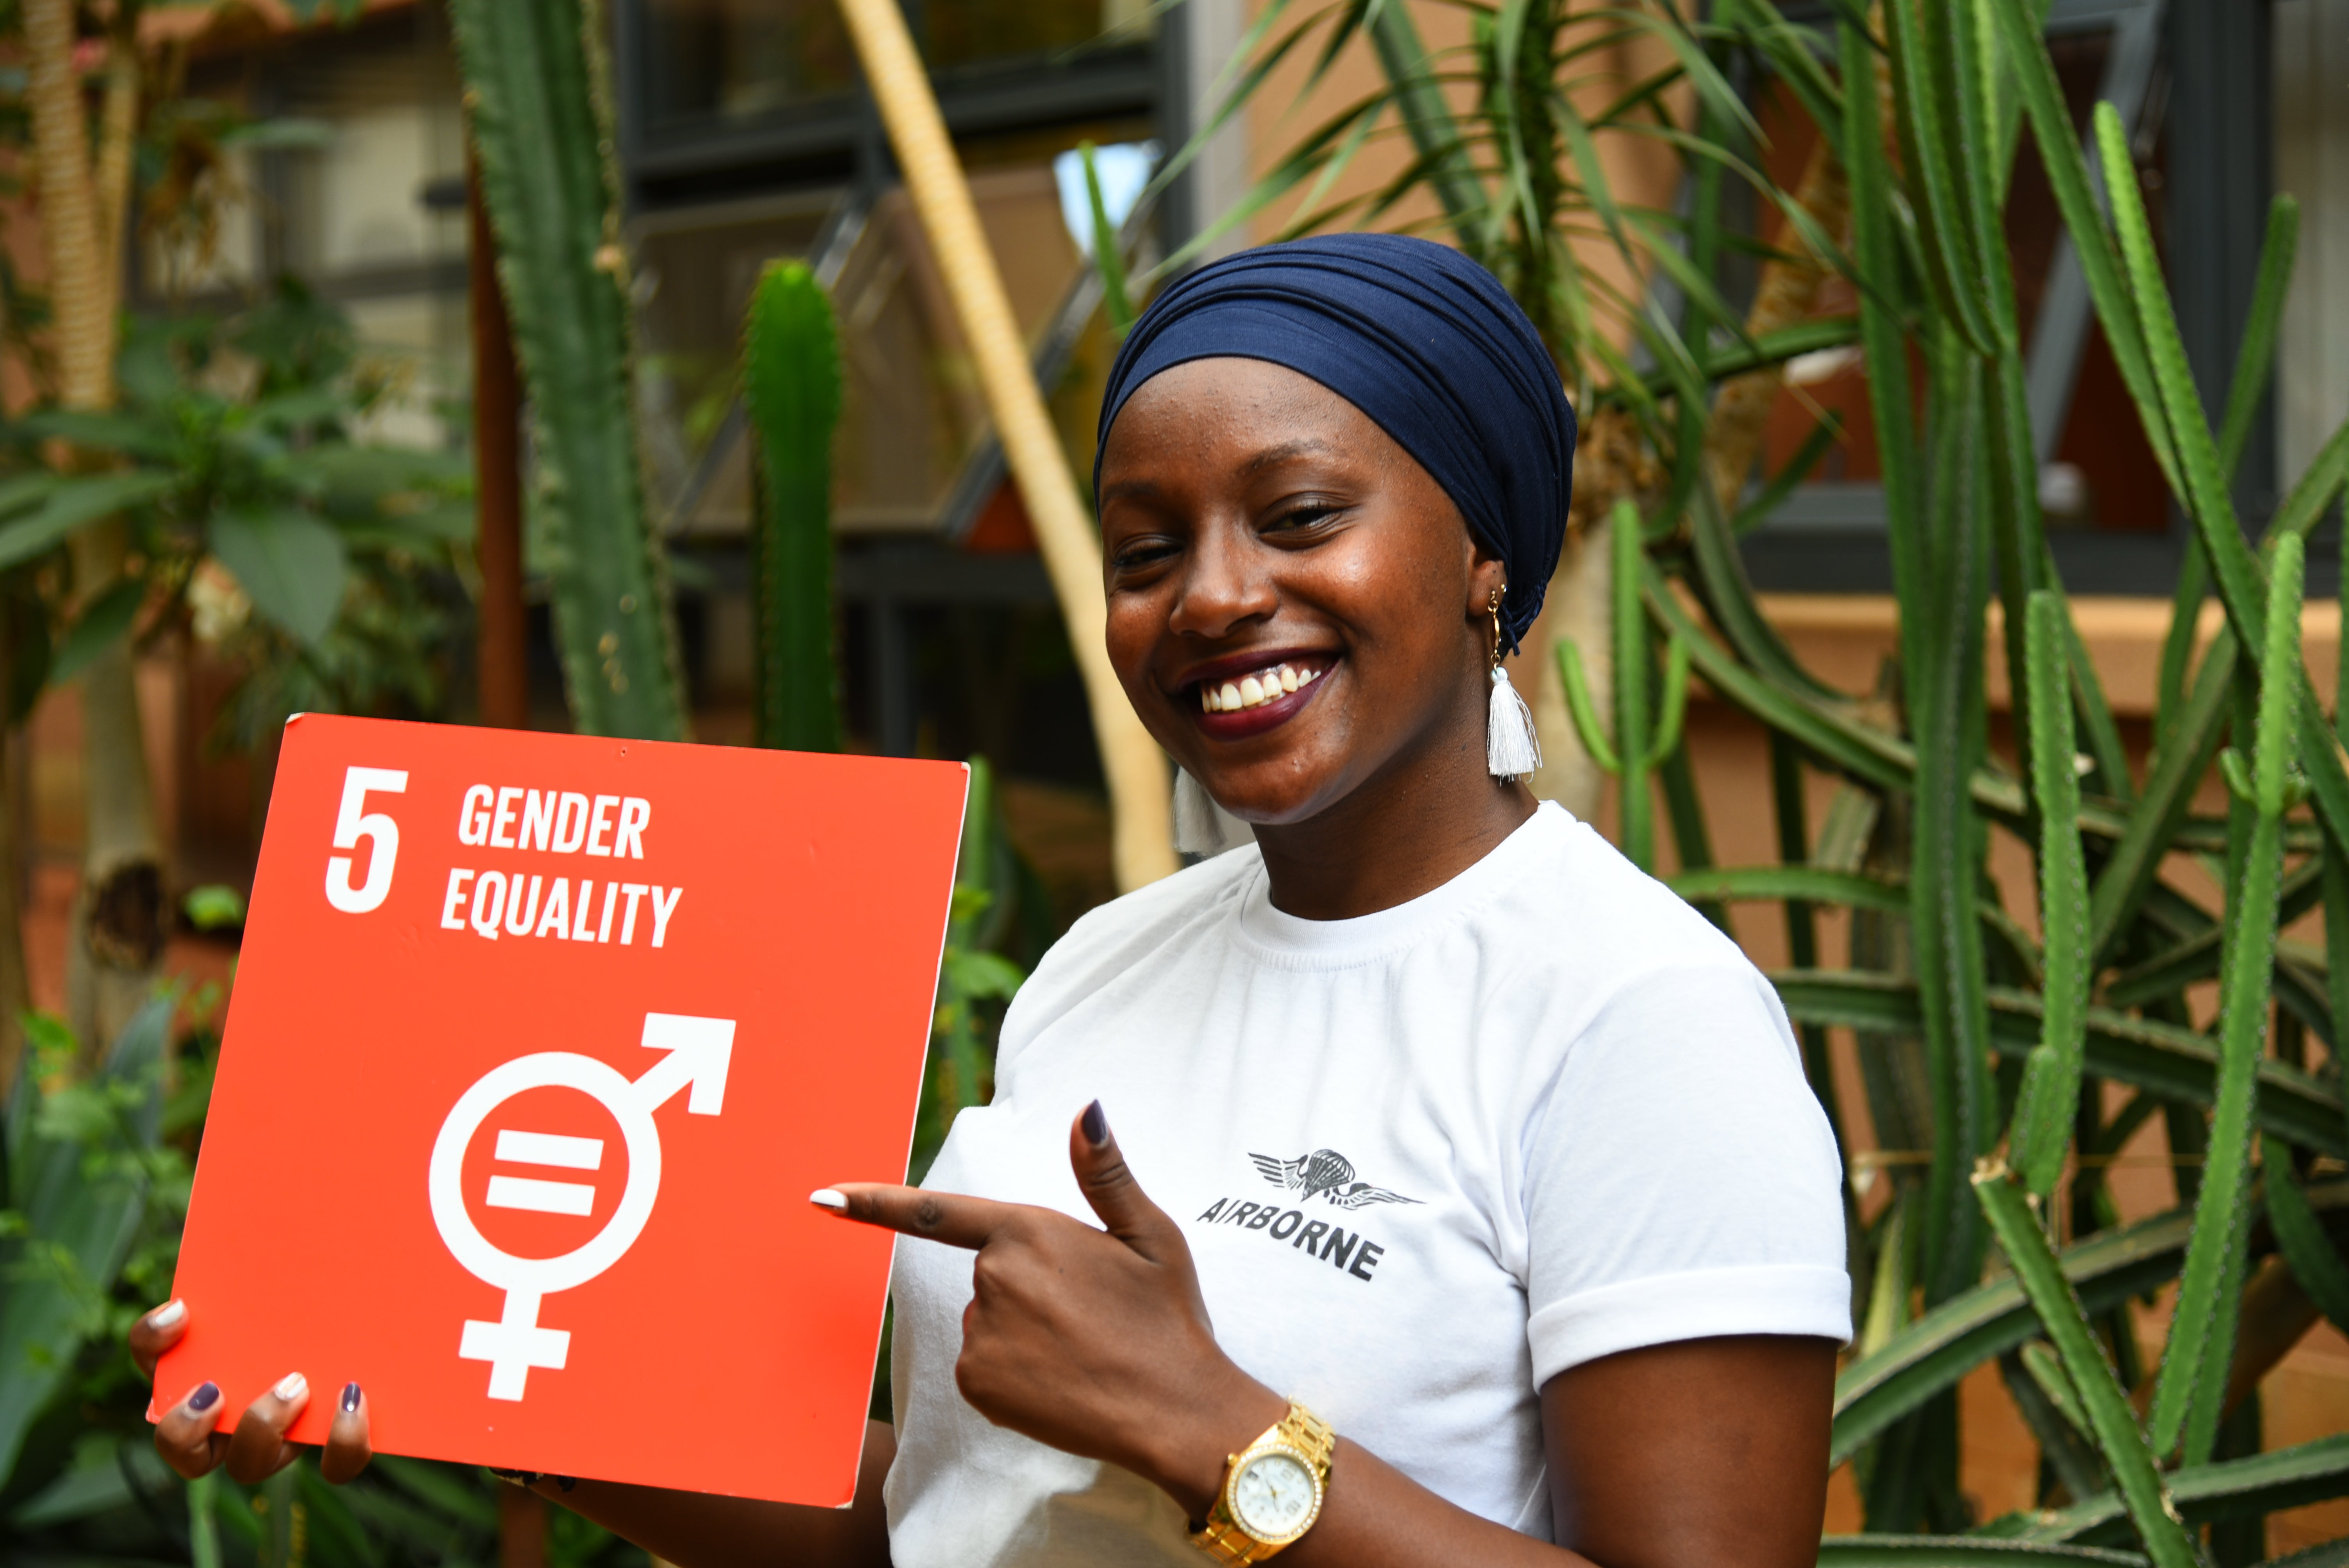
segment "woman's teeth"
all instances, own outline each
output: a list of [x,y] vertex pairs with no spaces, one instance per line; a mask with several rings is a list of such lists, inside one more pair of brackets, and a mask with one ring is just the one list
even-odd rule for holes
[[1316,679],[1322,671],[1309,667],[1301,671],[1287,664],[1246,676],[1237,682],[1202,683],[1201,693],[1203,709],[1209,712],[1236,711],[1261,705],[1297,691]]

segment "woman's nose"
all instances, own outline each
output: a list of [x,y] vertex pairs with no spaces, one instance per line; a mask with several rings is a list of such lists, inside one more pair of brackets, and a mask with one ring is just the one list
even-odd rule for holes
[[1232,537],[1235,531],[1212,527],[1200,529],[1184,563],[1182,583],[1169,624],[1175,633],[1211,639],[1223,637],[1250,620],[1268,617],[1278,606],[1278,592],[1252,539]]

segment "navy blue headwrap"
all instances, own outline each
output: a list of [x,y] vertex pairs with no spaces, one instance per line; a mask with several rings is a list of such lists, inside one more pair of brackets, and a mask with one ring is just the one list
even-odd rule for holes
[[1195,273],[1164,291],[1142,315],[1112,367],[1098,428],[1102,443],[1127,398],[1154,375],[1188,361],[1224,356],[1264,360],[1299,372],[1352,403],[1396,440],[1447,491],[1475,537],[1505,562],[1508,584],[1501,620],[1513,647],[1537,614],[1561,548],[1567,523],[1577,425],[1553,364],[1525,313],[1487,271],[1449,247],[1419,238],[1351,232],[1251,249]]

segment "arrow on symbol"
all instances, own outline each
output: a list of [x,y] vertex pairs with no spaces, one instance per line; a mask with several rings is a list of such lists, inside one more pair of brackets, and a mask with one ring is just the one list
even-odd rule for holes
[[680,1089],[691,1086],[688,1108],[690,1114],[715,1116],[720,1114],[736,1024],[734,1020],[647,1012],[641,1042],[645,1047],[669,1053],[633,1083],[635,1095],[647,1112],[657,1109]]

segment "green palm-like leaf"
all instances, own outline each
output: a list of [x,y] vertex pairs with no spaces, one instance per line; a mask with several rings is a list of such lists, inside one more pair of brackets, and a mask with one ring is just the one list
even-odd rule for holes
[[[2085,1011],[2087,1074],[2132,1085],[2163,1098],[2206,1106],[2215,1103],[2218,1051],[2210,1037],[2179,1026],[2091,1005]],[[1922,1027],[1914,980],[1874,971],[1778,971],[1769,975],[1791,1019],[1885,1036],[1914,1035]],[[2271,1057],[2259,1063],[2258,1125],[2302,1149],[2349,1158],[2349,1128],[2343,1125],[2342,1094],[2326,1080]],[[2038,994],[1992,986],[1984,988],[1991,1021],[1991,1047],[2001,1056],[2024,1057],[2037,1042],[2043,1030],[2043,1006]]]
[[2156,1568],[2202,1568],[2200,1555],[2174,1504],[2129,1400],[2101,1343],[2095,1337],[2080,1298],[2046,1241],[2024,1193],[2002,1167],[1990,1166],[1975,1173],[1974,1189],[2024,1292],[2061,1357],[2116,1484],[2118,1497]]
[[2143,1568],[2147,1560],[2138,1553],[1964,1536],[1861,1535],[1826,1537],[1822,1541],[1818,1560],[1819,1568]]

